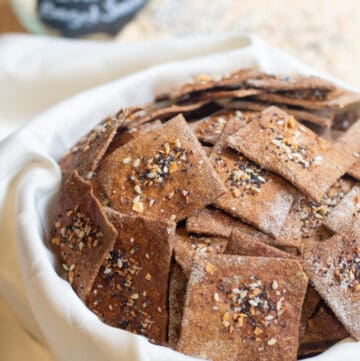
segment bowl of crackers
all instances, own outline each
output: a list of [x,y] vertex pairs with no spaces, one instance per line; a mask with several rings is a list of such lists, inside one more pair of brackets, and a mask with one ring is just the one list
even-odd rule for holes
[[154,101],[143,106],[122,109],[101,122],[67,151],[59,161],[62,174],[62,185],[55,209],[50,243],[59,265],[58,271],[71,285],[78,296],[105,324],[144,336],[152,342],[194,357],[215,361],[248,360],[294,360],[321,353],[337,342],[349,337],[360,341],[360,119],[360,94],[339,88],[332,83],[319,77],[271,74],[252,69],[242,69],[219,77],[201,74],[170,92],[159,94]]

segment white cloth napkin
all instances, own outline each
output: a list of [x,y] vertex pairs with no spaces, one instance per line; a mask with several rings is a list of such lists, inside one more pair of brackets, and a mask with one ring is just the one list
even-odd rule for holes
[[[6,35],[0,38],[0,138],[4,138],[0,144],[0,292],[3,302],[0,306],[0,346],[5,348],[5,357],[0,347],[1,361],[18,360],[51,360],[53,355],[59,361],[113,361],[118,360],[135,361],[183,361],[192,359],[168,349],[148,343],[145,338],[105,325],[82,304],[67,282],[58,277],[54,269],[54,259],[46,244],[52,208],[59,187],[61,175],[56,161],[72,144],[105,116],[116,112],[120,107],[139,104],[150,101],[155,93],[174,87],[198,73],[222,74],[235,69],[252,66],[269,72],[296,73],[322,75],[281,51],[266,44],[254,36],[234,34],[183,39],[172,39],[136,44],[123,44],[50,39],[42,37]],[[311,360],[326,361],[359,361],[360,345],[349,339]],[[17,320],[17,325],[6,307],[11,309]],[[5,137],[21,125],[24,125],[14,133]]]

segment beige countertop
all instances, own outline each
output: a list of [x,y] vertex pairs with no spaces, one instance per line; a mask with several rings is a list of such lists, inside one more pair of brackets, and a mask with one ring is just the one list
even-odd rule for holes
[[[247,31],[257,34],[270,43],[286,50],[314,68],[327,72],[351,84],[360,87],[360,5],[358,0],[226,0],[150,0],[148,4],[131,23],[126,26],[116,37],[116,41],[123,41],[144,40],[153,38],[190,35],[198,33],[207,34],[211,33]],[[23,31],[10,11],[7,0],[0,0],[0,32],[11,31]]]

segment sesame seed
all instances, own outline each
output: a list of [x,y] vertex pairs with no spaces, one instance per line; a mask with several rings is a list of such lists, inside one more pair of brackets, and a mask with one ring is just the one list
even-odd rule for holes
[[276,280],[274,280],[272,284],[272,288],[273,290],[277,290],[278,288],[278,284]]
[[133,167],[137,168],[140,164],[140,160],[138,157],[133,163]]
[[200,159],[198,163],[201,165],[205,162],[204,161],[203,159]]
[[181,148],[181,143],[179,139],[176,139],[175,143],[177,148]]
[[150,199],[149,202],[149,206],[152,207],[154,205],[155,201],[154,199]]
[[177,220],[176,219],[176,215],[174,214],[170,216],[170,220],[173,221]]
[[138,201],[139,202],[134,202],[132,208],[132,210],[138,213],[142,213],[144,210],[144,204],[142,202]]
[[139,298],[139,294],[138,293],[135,293],[129,297],[131,297],[131,299],[138,299]]
[[157,309],[160,314],[162,311],[161,307],[158,307]]
[[129,164],[131,160],[131,157],[126,157],[128,158],[124,158],[122,162],[124,163],[122,164]]
[[69,271],[73,271],[75,268],[75,264],[73,264],[69,267]]
[[139,194],[143,193],[142,192],[141,189],[139,185],[136,185],[134,188],[135,192]]
[[219,302],[219,294],[215,292],[213,296],[213,297],[215,301],[215,302]]
[[105,274],[110,274],[112,270],[111,269],[111,268],[106,267],[103,272]]
[[277,340],[274,338],[270,338],[272,339],[268,340],[267,344],[271,346],[272,345],[276,344]]
[[86,179],[90,180],[90,178],[91,180],[93,176],[93,172],[91,171],[86,174]]

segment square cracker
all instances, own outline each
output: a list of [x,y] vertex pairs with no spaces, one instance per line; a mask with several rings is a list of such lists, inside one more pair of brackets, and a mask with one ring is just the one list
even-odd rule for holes
[[113,225],[120,231],[113,248],[108,254],[97,275],[91,291],[86,300],[88,307],[102,319],[107,324],[145,336],[157,343],[164,344],[167,338],[167,328],[168,316],[167,305],[168,283],[170,268],[171,251],[169,240],[174,231],[175,225],[170,222],[152,219],[140,216],[126,216],[107,208],[106,212]]
[[177,228],[176,233],[172,240],[171,244],[174,252],[175,259],[185,273],[186,277],[190,276],[192,266],[194,258],[197,254],[203,255],[220,254],[224,253],[228,240],[224,238],[204,236],[200,236],[188,234],[184,228]]
[[299,123],[291,116],[275,107],[269,107],[261,113],[257,121],[254,120],[242,128],[234,135],[228,137],[227,144],[263,167],[279,174],[288,180],[313,200],[320,202],[330,188],[347,170],[349,166],[348,153],[342,150],[321,138],[309,129]]
[[249,86],[266,90],[275,91],[287,91],[285,92],[294,91],[314,91],[327,92],[331,91],[335,89],[335,85],[326,80],[318,77],[312,76],[295,76],[293,77],[277,75],[268,75],[260,79],[250,79],[246,81]]
[[[256,244],[266,244],[280,248],[288,253],[298,253],[291,243],[287,245],[279,241],[275,238],[259,230],[254,227],[242,222],[240,219],[233,217],[225,212],[211,207],[210,207],[199,210],[191,216],[187,218],[186,224],[186,228],[189,233],[219,237],[230,238],[232,232],[237,232],[246,243],[252,241]],[[228,252],[232,247],[232,242],[230,241],[227,247]]]
[[301,262],[306,273],[309,277],[312,284],[335,314],[338,319],[355,339],[360,340],[360,237],[358,231],[350,230],[341,234],[333,236],[330,240],[326,241],[326,248],[322,243],[303,255]]
[[278,245],[291,246],[296,247],[301,252],[318,243],[327,240],[331,235],[322,225],[330,211],[339,204],[347,193],[350,191],[354,183],[351,179],[344,178],[340,178],[330,189],[320,203],[315,202],[311,200],[304,195],[300,193],[294,202],[286,220],[283,228],[277,239]]
[[140,110],[140,108],[129,108],[120,110],[114,117],[109,117],[98,125],[83,137],[60,159],[59,164],[63,174],[70,174],[73,170],[77,170],[79,174],[89,180],[92,178],[97,166],[104,155],[120,127],[122,126],[126,119]]
[[186,290],[188,280],[183,271],[181,267],[178,263],[174,262],[170,273],[169,288],[169,317],[168,338],[168,342],[170,347],[175,349],[179,339],[181,330],[181,325],[183,314],[183,309],[185,300]]
[[[335,114],[333,110],[329,109],[314,110],[296,109],[288,107],[283,104],[277,104],[276,106],[282,110],[286,112],[300,120],[309,122],[322,127],[330,127]],[[228,101],[226,100],[220,99],[215,102],[227,109],[231,109],[246,110],[260,112],[267,108],[270,104],[266,102],[239,100]]]
[[178,221],[185,218],[196,210],[212,202],[226,190],[224,186],[212,167],[200,144],[182,116],[180,115],[170,121],[117,149],[102,162],[98,174],[98,178],[101,185],[110,201],[111,207],[125,214],[139,214],[146,215],[156,218],[169,219]]
[[274,258],[233,256],[229,255],[215,255],[205,258],[198,258],[194,264],[188,285],[180,339],[178,345],[178,350],[191,356],[218,361],[235,360],[240,359],[244,361],[277,360],[295,361],[297,356],[299,324],[302,306],[307,285],[307,278],[297,260]]
[[205,118],[189,123],[190,128],[192,129],[199,140],[204,143],[211,144],[215,144],[218,140],[226,125],[229,119],[234,118],[238,119],[240,121],[246,121],[241,112],[237,111],[219,111]]
[[360,185],[358,182],[352,189],[341,201],[329,214],[326,218],[323,224],[331,233],[340,233],[353,226],[356,221],[360,226]]
[[272,244],[274,240],[272,236],[266,234],[251,226],[244,223],[240,220],[218,209],[211,207],[203,208],[187,218],[186,223],[186,228],[189,233],[193,233],[218,237],[230,238],[232,231],[239,230],[242,234],[246,234],[249,238],[266,243]]
[[232,232],[230,239],[225,250],[225,254],[230,254],[244,256],[266,257],[285,258],[294,258],[287,253],[269,245],[254,239],[250,239],[245,233],[245,236],[241,230],[237,230]]
[[280,232],[284,222],[291,207],[296,192],[292,186],[280,177],[271,172],[265,170],[227,146],[226,139],[244,126],[244,122],[234,119],[230,119],[227,124],[220,138],[214,147],[210,155],[210,159],[215,170],[218,174],[227,188],[227,192],[215,200],[214,205],[232,215],[239,218],[245,222],[258,228],[262,231],[276,237]]
[[61,264],[61,272],[70,283],[80,298],[84,300],[86,296],[89,292],[100,267],[107,254],[112,248],[117,236],[117,231],[109,222],[103,210],[99,201],[95,198],[90,184],[82,179],[75,170],[62,187],[55,211],[54,220],[54,225],[52,233],[51,245]]

